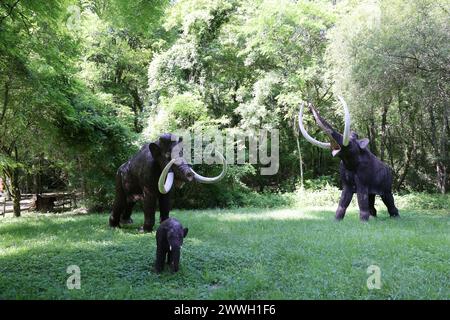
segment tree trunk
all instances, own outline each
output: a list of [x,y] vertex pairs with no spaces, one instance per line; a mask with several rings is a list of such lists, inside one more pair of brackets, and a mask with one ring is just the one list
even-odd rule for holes
[[6,175],[5,178],[6,197],[5,198],[6,201],[11,201],[12,197],[11,194],[11,190],[10,185],[11,187],[11,181],[9,177],[9,176]]
[[370,126],[369,124],[368,130],[368,134],[370,142],[370,149],[373,154],[378,155],[378,151],[376,142],[376,138],[377,136],[376,131],[375,114],[373,106],[372,105],[371,109]]
[[298,152],[299,156],[299,161],[300,179],[300,187],[302,191],[304,188],[304,182],[303,167],[302,154],[299,141],[299,137],[300,136],[296,135],[296,139]]
[[8,78],[6,82],[5,81],[4,90],[3,105],[2,110],[0,116],[0,124],[2,123],[6,114],[7,106],[8,108],[9,98],[10,88],[11,80],[11,76],[12,75],[8,74]]
[[448,189],[448,166],[447,166],[450,161],[448,153],[448,139],[449,117],[449,109],[446,104],[444,107],[442,126],[442,130],[440,142],[440,150],[441,160],[437,162],[437,170],[438,188],[441,193],[445,194]]
[[[88,194],[88,190],[86,176],[85,178],[84,174],[82,174],[80,175],[81,181],[81,187],[84,198]],[[77,157],[78,163],[78,167],[80,172],[84,172],[83,169],[82,159],[79,157]]]
[[447,190],[447,169],[444,163],[440,161],[438,161],[436,165],[437,179],[437,186],[439,191],[443,194],[445,194]]
[[133,99],[132,107],[134,114],[134,128],[135,132],[139,133],[143,130],[142,126],[139,121],[140,119],[141,114],[143,110],[143,103],[139,95],[138,89],[137,88],[133,88],[130,92]]
[[391,101],[387,102],[383,105],[383,110],[381,124],[381,132],[380,151],[380,157],[381,161],[384,161],[385,157],[385,146],[386,142],[387,126],[387,115],[389,107],[390,102]]
[[397,190],[395,191],[399,191],[407,175],[408,171],[410,167],[411,161],[413,156],[413,152],[415,149],[415,142],[413,141],[411,146],[406,150],[406,157],[405,164],[403,172],[399,178],[397,186],[395,189]]
[[437,132],[437,128],[435,115],[431,104],[428,104],[428,110],[430,117],[430,124],[431,142],[434,153],[435,160],[434,163],[436,170],[436,181],[437,189],[442,193],[446,193],[447,189],[447,167],[445,163],[447,157],[446,150],[446,139],[448,139],[446,133],[448,125],[448,118],[447,109],[444,105],[443,127],[442,134],[440,138],[438,144]]
[[[21,213],[20,202],[21,198],[21,194],[19,184],[19,178],[20,172],[19,168],[16,167],[11,170],[11,193],[13,200],[13,204],[14,216],[16,217],[20,217]],[[19,160],[17,146],[15,146],[14,149],[16,163]]]
[[19,169],[13,169],[13,173],[11,179],[11,193],[13,201],[13,205],[14,215],[16,217],[20,217],[21,215],[21,210],[20,206],[21,194],[19,186]]

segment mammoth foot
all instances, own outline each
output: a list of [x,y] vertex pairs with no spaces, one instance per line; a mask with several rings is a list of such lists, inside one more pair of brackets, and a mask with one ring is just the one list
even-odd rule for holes
[[390,218],[396,218],[394,219],[399,218],[400,218],[400,216],[397,212],[396,214],[390,215]]
[[132,218],[127,218],[129,219],[122,219],[120,220],[120,224],[124,225],[128,225],[133,224],[133,222]]
[[360,221],[363,222],[367,222],[369,221],[370,213],[368,212],[364,212],[360,213]]
[[120,227],[119,221],[114,219],[111,215],[109,218],[109,226],[113,228]]
[[138,232],[141,233],[149,233],[153,232],[153,228],[151,228],[153,227],[149,228],[145,226],[142,226],[138,228]]

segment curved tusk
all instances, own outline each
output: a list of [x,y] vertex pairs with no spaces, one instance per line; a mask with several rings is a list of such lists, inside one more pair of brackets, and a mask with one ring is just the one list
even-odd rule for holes
[[343,146],[348,146],[350,137],[350,123],[351,125],[350,114],[347,105],[343,98],[341,96],[337,96],[340,101],[344,109],[344,116],[345,124],[343,136]]
[[331,145],[332,144],[328,143],[320,142],[309,135],[303,125],[303,114],[304,102],[302,102],[300,109],[298,118],[299,126],[301,132],[305,139],[311,143],[322,148],[330,149]]
[[172,165],[177,159],[172,159],[165,167],[162,172],[159,179],[158,184],[158,188],[160,193],[163,194],[167,194],[170,190],[173,184],[174,178],[174,174],[173,172],[169,172],[170,168]]
[[223,179],[226,174],[227,170],[227,166],[226,161],[222,154],[220,152],[216,151],[215,151],[218,155],[222,162],[223,167],[222,170],[221,174],[215,177],[209,178],[211,177],[206,177],[202,176],[197,173],[191,168],[191,169],[194,174],[194,178],[197,182],[201,183],[208,184],[216,183]]

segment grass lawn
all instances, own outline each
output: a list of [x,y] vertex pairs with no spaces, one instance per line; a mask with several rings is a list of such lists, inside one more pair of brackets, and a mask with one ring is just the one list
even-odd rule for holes
[[[378,202],[379,217],[365,224],[358,222],[356,207],[350,210],[342,223],[333,222],[334,207],[282,209],[240,209],[195,211],[175,210],[170,215],[179,219],[190,230],[183,247],[180,272],[172,275],[167,271],[159,275],[150,270],[155,256],[155,233],[139,234],[136,229],[143,221],[143,213],[134,212],[135,225],[122,229],[112,230],[107,226],[108,214],[29,214],[21,218],[0,218],[0,299],[450,299],[450,216],[448,210],[401,210],[401,219],[391,220]],[[66,286],[67,275],[66,270],[69,265],[79,265],[81,272],[81,290],[69,290]],[[381,289],[368,290],[366,283],[369,276],[366,269],[371,265],[378,265],[381,271]]]

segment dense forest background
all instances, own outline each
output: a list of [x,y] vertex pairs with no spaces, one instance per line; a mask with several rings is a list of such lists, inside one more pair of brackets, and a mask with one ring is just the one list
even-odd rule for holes
[[[280,129],[280,168],[277,175],[261,176],[256,165],[231,165],[226,181],[216,185],[190,185],[178,194],[176,205],[190,207],[244,205],[247,195],[290,192],[304,188],[322,188],[327,184],[339,186],[338,160],[331,157],[330,152],[311,145],[298,134],[297,114],[301,101],[312,101],[337,128],[343,128],[343,113],[336,101],[337,93],[346,98],[352,117],[352,129],[371,140],[370,149],[394,170],[394,189],[398,192],[422,191],[447,193],[449,186],[450,3],[445,0],[334,1],[192,0],[179,1],[63,0],[45,1],[23,0],[2,0],[0,4],[0,174],[16,204],[22,193],[39,193],[51,190],[77,190],[82,192],[90,210],[109,210],[114,194],[114,176],[117,168],[146,142],[163,132],[185,129],[226,129],[243,130],[265,128]],[[326,140],[308,112],[305,121],[310,133],[320,140]],[[220,168],[200,166],[199,171],[206,175],[216,173]]]

